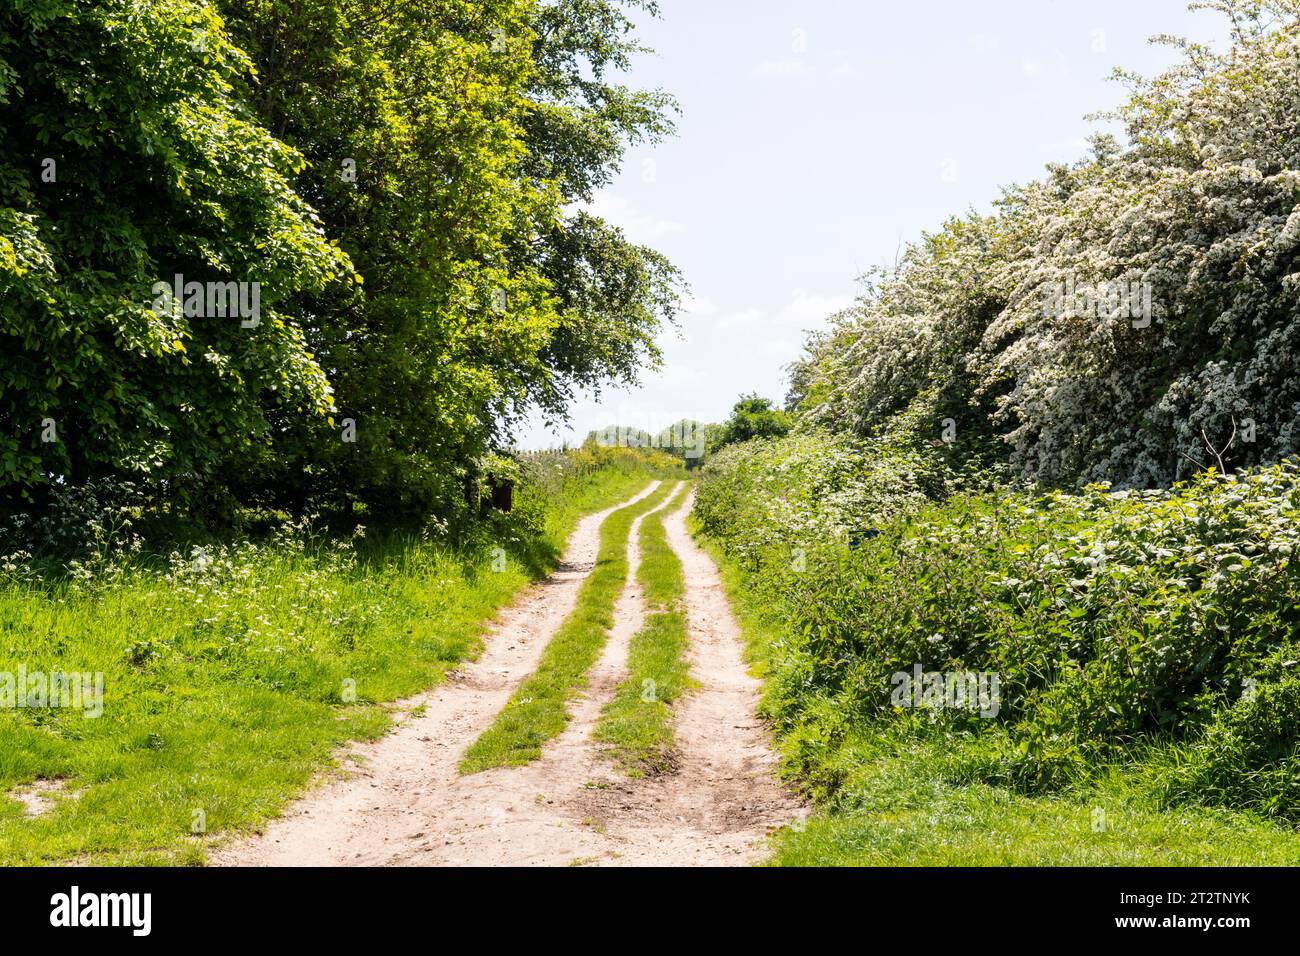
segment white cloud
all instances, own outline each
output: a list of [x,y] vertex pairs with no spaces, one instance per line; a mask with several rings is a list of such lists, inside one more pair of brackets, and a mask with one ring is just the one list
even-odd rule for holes
[[765,314],[762,310],[751,308],[749,309],[728,311],[719,317],[718,324],[722,328],[732,330],[752,328],[761,324],[765,318]]
[[791,361],[801,353],[801,345],[797,342],[787,339],[776,339],[764,342],[759,346],[758,351],[763,357],[780,359],[783,363]]
[[764,60],[753,69],[753,75],[760,77],[808,79],[817,80],[827,78],[838,80],[849,80],[857,77],[858,73],[856,65],[847,60],[841,60],[833,66],[826,63],[810,63],[804,59],[795,57],[777,60]]
[[851,306],[855,300],[850,296],[831,294],[811,294],[801,289],[795,289],[786,303],[774,313],[754,307],[724,310],[716,308],[709,301],[710,311],[690,313],[709,317],[711,324],[723,330],[756,333],[766,330],[800,331],[823,328],[831,316]]
[[796,328],[802,330],[824,327],[831,316],[851,306],[854,300],[850,295],[826,295],[810,294],[801,289],[797,289],[792,292],[790,301],[777,313],[775,325],[785,328]]
[[681,224],[673,220],[663,219],[636,209],[624,198],[608,191],[600,191],[595,194],[591,203],[586,207],[589,212],[622,229],[631,241],[638,244],[653,245],[666,236],[683,228]]
[[706,317],[716,315],[719,311],[717,306],[710,298],[688,295],[683,299],[680,310],[681,314]]
[[1091,155],[1092,146],[1088,138],[1081,136],[1073,138],[1045,141],[1039,145],[1039,152],[1050,161],[1060,161],[1064,158]]
[[1064,53],[1059,49],[1053,51],[1053,62],[1031,58],[1022,59],[1021,68],[1024,75],[1029,78],[1037,78],[1049,75],[1057,77],[1065,77],[1070,74],[1068,60]]
[[653,375],[653,380],[663,385],[672,386],[688,385],[697,380],[698,372],[692,367],[684,363],[665,363],[663,367]]
[[656,435],[671,423],[684,419],[698,419],[707,418],[708,410],[698,409],[675,400],[657,401],[649,397],[630,397],[616,402],[609,401],[592,410],[588,420],[601,423],[593,424],[588,430],[602,428],[609,425],[640,430]]

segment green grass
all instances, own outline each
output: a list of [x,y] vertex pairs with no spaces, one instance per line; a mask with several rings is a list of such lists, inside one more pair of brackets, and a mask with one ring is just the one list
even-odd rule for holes
[[[912,734],[902,728],[858,729],[845,741],[807,740],[792,731],[779,741],[785,776],[819,796],[814,815],[802,826],[784,829],[773,837],[771,866],[844,866],[1285,865],[1300,864],[1300,834],[1250,813],[1159,806],[1141,768],[1113,768],[1095,786],[1051,796],[1025,796],[1000,787],[962,780],[971,758],[961,738],[939,739]],[[746,583],[746,573],[707,538],[700,540],[721,567],[723,582],[745,636],[749,662],[760,678],[783,637],[779,609],[768,606]],[[764,709],[774,713],[778,688],[766,687]]]
[[1121,771],[1087,791],[1052,797],[1029,797],[983,783],[955,783],[949,770],[954,755],[942,743],[859,736],[845,744],[837,758],[849,771],[833,802],[799,830],[786,829],[775,839],[772,864],[785,866],[870,865],[993,866],[1115,866],[1294,865],[1300,862],[1300,835],[1248,814],[1194,809],[1160,809]]
[[549,641],[535,673],[518,688],[496,720],[467,750],[460,764],[461,772],[472,773],[499,766],[518,766],[540,758],[543,744],[562,733],[569,720],[567,704],[585,685],[587,672],[599,657],[613,623],[613,607],[628,577],[627,544],[632,521],[664,502],[675,485],[664,481],[652,494],[638,502],[613,512],[601,526],[598,554],[594,568],[580,586],[576,606]]
[[[449,668],[478,652],[485,625],[557,552],[580,514],[622,501],[648,480],[644,474],[610,471],[575,480],[539,536],[503,527],[471,549],[430,544],[414,534],[395,533],[342,543],[299,530],[262,543],[213,547],[197,561],[177,557],[168,567],[145,558],[83,570],[78,578],[42,580],[9,570],[0,574],[0,673],[71,670],[105,674],[104,712],[96,719],[67,708],[0,708],[0,863],[197,863],[203,860],[203,839],[191,831],[201,818],[207,833],[253,828],[286,805],[347,741],[381,735],[393,716],[384,703],[435,685]],[[68,795],[39,817],[28,818],[12,792],[37,780],[59,780]]]
[[671,723],[672,705],[690,686],[685,654],[688,644],[687,621],[683,605],[684,587],[682,564],[668,544],[664,521],[683,496],[677,493],[667,509],[647,517],[640,527],[639,541],[641,556],[637,577],[644,594],[647,614],[644,623],[629,643],[628,676],[603,709],[593,733],[595,739],[609,745],[612,757],[633,777],[672,770],[674,737]]

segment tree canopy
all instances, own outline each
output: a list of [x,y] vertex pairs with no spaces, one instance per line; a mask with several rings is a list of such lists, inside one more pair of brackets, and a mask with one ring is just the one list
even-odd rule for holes
[[755,393],[742,396],[736,403],[728,420],[710,430],[709,437],[709,451],[713,452],[729,445],[741,443],[756,438],[775,438],[784,436],[789,432],[792,424],[790,417],[786,412],[776,407],[774,402]]
[[[421,510],[454,507],[477,457],[503,445],[529,408],[560,419],[577,390],[597,391],[605,382],[632,383],[660,358],[655,336],[675,312],[681,281],[671,264],[581,207],[612,176],[629,144],[669,133],[673,103],[663,92],[630,90],[616,80],[638,50],[627,8],[654,6],[613,0],[409,0],[138,0],[18,0],[0,15],[0,179],[0,420],[0,487],[9,497],[102,475],[142,479],[160,491],[213,507],[234,501],[365,500],[373,505]],[[260,304],[259,320],[214,306],[210,295],[157,303],[159,281],[183,291],[190,282]]]
[[[230,43],[210,8],[181,0],[84,4],[58,0],[17,0],[0,13],[0,456],[0,488],[11,495],[36,496],[56,477],[73,483],[119,473],[200,486],[223,462],[244,455],[252,445],[269,441],[276,416],[326,415],[333,399],[327,376],[312,355],[293,298],[352,285],[352,267],[293,184],[304,159],[258,124],[237,95],[236,84],[251,66],[245,54]],[[244,282],[245,300],[259,314],[196,314],[176,300],[159,302],[158,281],[171,285],[179,274],[188,282]]]

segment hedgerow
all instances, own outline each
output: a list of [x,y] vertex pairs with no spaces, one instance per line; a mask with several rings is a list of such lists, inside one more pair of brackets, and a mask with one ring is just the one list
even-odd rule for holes
[[[1288,782],[1300,754],[1300,711],[1289,668],[1299,663],[1300,577],[1291,562],[1300,542],[1300,468],[1290,462],[1235,477],[1208,472],[1169,490],[1132,491],[1095,484],[1078,493],[1001,487],[991,494],[949,474],[938,497],[923,487],[934,475],[911,462],[834,454],[839,439],[804,435],[773,443],[751,443],[718,456],[705,470],[696,503],[699,525],[750,571],[750,581],[784,617],[783,638],[771,654],[766,705],[797,769],[822,786],[835,749],[862,727],[887,725],[906,733],[958,735],[969,741],[968,760],[953,772],[1035,793],[1085,782],[1103,768],[1162,752],[1172,770],[1160,782],[1167,799],[1221,802],[1300,820]],[[928,673],[995,673],[1000,681],[1000,706],[992,719],[959,707],[901,711],[891,699],[891,676],[918,666]]]
[[[860,303],[833,319],[792,368],[790,396],[797,427],[787,438],[727,448],[705,467],[696,502],[700,528],[732,556],[778,624],[763,657],[769,680],[765,708],[781,734],[790,765],[816,793],[832,794],[883,740],[941,742],[945,774],[955,783],[983,781],[1030,793],[1089,787],[1120,766],[1160,802],[1227,806],[1300,823],[1300,677],[1300,581],[1292,564],[1300,538],[1300,444],[1297,283],[1300,272],[1300,86],[1300,4],[1294,0],[1226,0],[1202,4],[1230,16],[1232,43],[1222,53],[1166,36],[1186,60],[1155,80],[1123,75],[1133,95],[1115,115],[1126,126],[1127,142],[1097,135],[1090,158],[1006,191],[992,212],[953,219],[909,249],[896,269],[872,272]],[[894,695],[896,676],[911,672],[946,694],[968,676],[998,678],[997,707],[945,706]]]

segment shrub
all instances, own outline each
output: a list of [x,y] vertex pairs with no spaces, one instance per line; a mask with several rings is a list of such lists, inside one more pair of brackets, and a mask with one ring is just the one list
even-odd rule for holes
[[1300,89],[1293,81],[1300,64],[1300,6],[1293,0],[1225,0],[1207,5],[1232,16],[1233,46],[1220,54],[1196,43],[1183,45],[1186,60],[1152,81],[1124,73],[1133,95],[1116,116],[1127,126],[1128,145],[1098,135],[1090,157],[1072,166],[1054,165],[1042,181],[1007,189],[992,214],[954,218],[907,251],[897,269],[872,275],[860,304],[836,318],[831,333],[813,337],[793,376],[799,417],[806,422],[867,437],[878,434],[904,409],[917,409],[927,434],[951,417],[959,434],[999,438],[1010,461],[1025,478],[1077,486],[1097,480],[1132,487],[1163,487],[1210,464],[1235,468],[1271,463],[1300,450],[1300,381],[1294,373],[1300,340],[1296,293],[1300,292]]
[[1300,820],[1300,673],[1300,647],[1289,643],[1273,655],[1266,669],[1275,676],[1252,681],[1238,700],[1219,709],[1202,736],[1176,754],[1170,770],[1162,775],[1162,795],[1168,802],[1247,807],[1265,815]]
[[[846,726],[907,721],[941,732],[996,737],[996,760],[983,748],[981,777],[1032,791],[1064,786],[1150,746],[1199,747],[1202,740],[1218,741],[1262,774],[1252,787],[1281,786],[1288,775],[1273,765],[1289,737],[1257,746],[1238,743],[1228,714],[1249,681],[1270,679],[1270,660],[1300,626],[1300,577],[1291,561],[1300,542],[1300,469],[1292,462],[1237,477],[1208,473],[1168,491],[1118,491],[1096,484],[1077,494],[1000,489],[991,494],[966,490],[949,474],[946,499],[927,499],[915,461],[855,457],[839,439],[804,435],[773,443],[751,443],[718,456],[705,470],[698,498],[700,524],[749,570],[751,582],[785,616],[784,643],[772,656],[768,711],[792,740],[829,742],[846,737]],[[928,672],[992,672],[999,675],[1001,702],[996,718],[988,721],[967,710],[901,712],[890,703],[890,676],[919,664]],[[1261,685],[1259,707],[1290,705]],[[866,523],[875,534],[852,537]]]
[[756,394],[743,395],[733,407],[732,413],[728,420],[712,430],[709,436],[709,451],[713,452],[732,444],[740,443],[757,438],[778,438],[787,434],[791,427],[790,416],[784,411],[775,407],[770,399],[763,398]]

